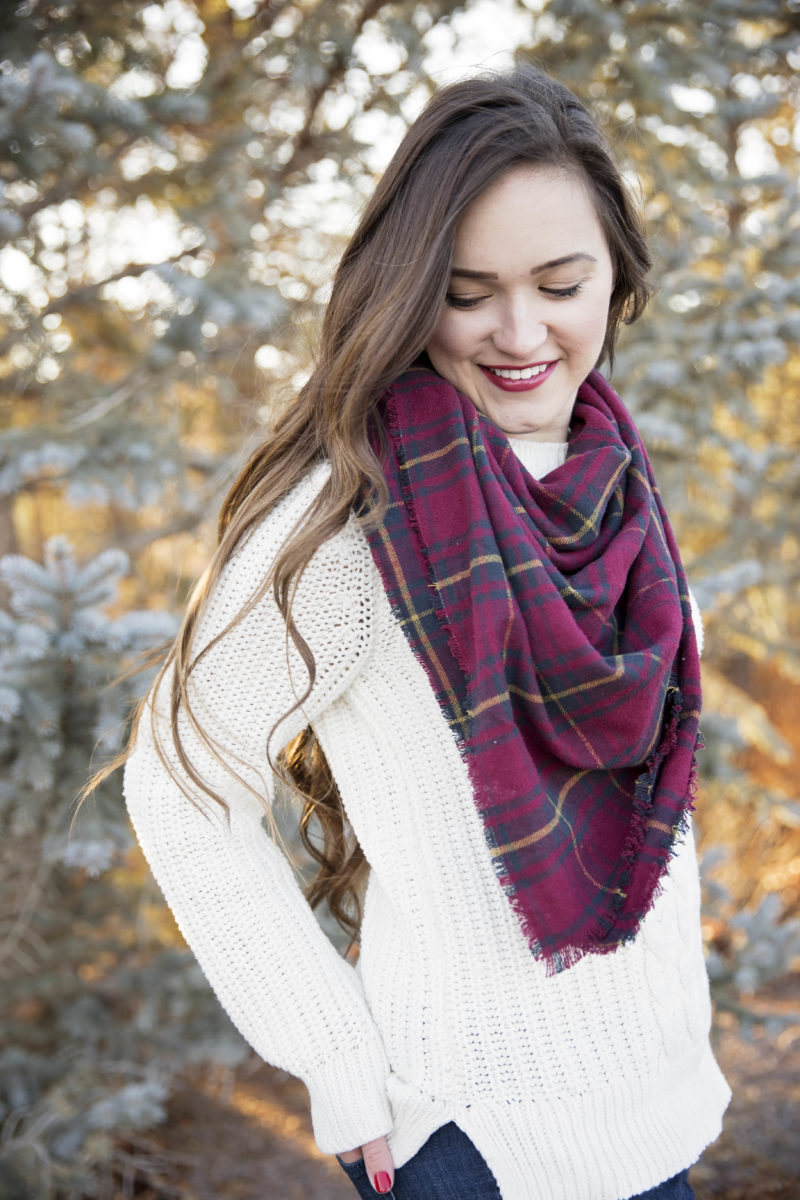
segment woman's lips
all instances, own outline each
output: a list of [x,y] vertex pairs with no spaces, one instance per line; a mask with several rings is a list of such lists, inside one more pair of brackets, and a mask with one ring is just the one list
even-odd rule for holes
[[[521,368],[499,367],[493,368],[478,363],[480,369],[489,381],[501,390],[511,392],[522,392],[535,389],[550,377],[557,365],[557,360],[544,364],[533,364]],[[506,376],[513,375],[518,375],[522,374],[522,378],[510,378]],[[504,371],[502,376],[497,371]]]

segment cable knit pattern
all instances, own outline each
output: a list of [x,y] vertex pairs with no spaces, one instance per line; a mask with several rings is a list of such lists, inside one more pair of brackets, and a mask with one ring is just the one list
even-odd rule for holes
[[[716,1135],[730,1094],[708,1047],[710,1008],[699,930],[699,883],[691,835],[679,851],[636,941],[609,956],[590,956],[553,978],[533,959],[494,873],[464,762],[419,663],[394,618],[364,536],[353,520],[317,553],[302,577],[295,603],[295,617],[317,660],[316,686],[301,710],[285,718],[307,678],[269,593],[204,658],[191,678],[195,710],[219,748],[219,759],[207,751],[184,719],[180,731],[192,762],[229,805],[230,819],[195,792],[166,746],[179,786],[158,758],[146,713],[124,778],[127,802],[140,842],[176,919],[223,1005],[259,1055],[302,1078],[309,1089],[315,1136],[323,1152],[343,1151],[386,1133],[398,1167],[408,1160],[438,1126],[453,1120],[472,1138],[497,1178],[504,1200],[619,1200],[651,1187],[690,1164]],[[265,747],[275,752],[306,724],[313,723],[337,780],[348,817],[371,865],[358,967],[340,959],[315,920],[282,854],[261,823],[273,787]],[[207,644],[247,604],[282,542],[324,482],[328,467],[320,466],[246,539],[223,573],[198,631],[198,647]],[[566,446],[511,440],[529,471],[540,477],[564,459]]]

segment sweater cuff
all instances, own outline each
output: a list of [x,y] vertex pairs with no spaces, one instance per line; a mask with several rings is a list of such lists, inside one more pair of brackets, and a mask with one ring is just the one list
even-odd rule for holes
[[317,1145],[323,1153],[333,1154],[343,1153],[389,1133],[394,1126],[385,1083],[389,1074],[389,1065],[382,1047],[374,1045],[355,1049],[350,1054],[333,1056],[304,1081],[309,1092],[313,1130]]

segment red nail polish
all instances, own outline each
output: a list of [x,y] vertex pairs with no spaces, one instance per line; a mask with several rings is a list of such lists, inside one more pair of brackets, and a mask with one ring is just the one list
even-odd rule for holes
[[377,1192],[381,1194],[388,1193],[391,1189],[391,1178],[389,1174],[382,1171],[377,1174],[374,1178],[374,1185]]

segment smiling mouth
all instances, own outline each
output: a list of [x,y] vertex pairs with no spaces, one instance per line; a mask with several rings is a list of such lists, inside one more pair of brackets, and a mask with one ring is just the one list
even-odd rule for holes
[[541,363],[523,368],[504,368],[489,366],[484,367],[486,370],[499,378],[515,381],[532,379],[546,371],[551,364],[549,363]]

